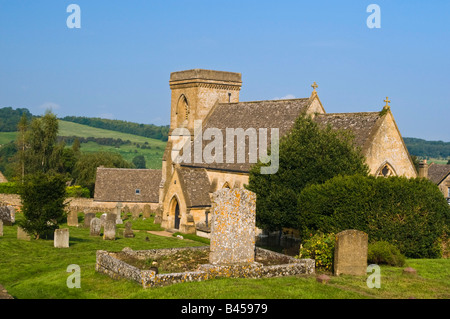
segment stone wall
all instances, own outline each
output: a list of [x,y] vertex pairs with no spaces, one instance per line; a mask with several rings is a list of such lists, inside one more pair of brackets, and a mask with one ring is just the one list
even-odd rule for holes
[[[81,212],[87,210],[94,212],[106,212],[113,211],[117,203],[118,202],[105,202],[95,201],[91,198],[67,198],[68,208],[69,211],[74,211]],[[19,195],[15,194],[0,194],[0,202],[13,206],[18,210],[22,205],[21,200]],[[126,202],[122,202],[123,206],[127,205],[131,208],[133,206],[137,205],[142,209],[147,204],[151,206],[152,211],[156,211],[158,204],[156,203],[142,203]]]

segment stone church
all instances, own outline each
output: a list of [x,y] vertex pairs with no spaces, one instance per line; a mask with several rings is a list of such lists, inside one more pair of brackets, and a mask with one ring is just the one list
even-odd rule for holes
[[[226,151],[231,153],[234,160],[230,161],[217,160],[217,153],[214,161],[177,161],[188,150],[194,150],[191,159],[195,157],[195,140],[199,131],[203,134],[199,149],[206,150],[208,142],[207,132],[221,132],[225,138],[229,129],[241,129],[245,132],[277,129],[280,138],[289,132],[297,118],[303,113],[310,114],[321,125],[330,125],[334,128],[349,130],[355,135],[354,143],[362,150],[371,173],[376,176],[404,176],[409,178],[418,176],[413,163],[396,124],[387,100],[385,106],[380,111],[353,113],[326,113],[317,93],[315,83],[310,97],[296,99],[241,102],[239,97],[242,81],[240,73],[195,69],[171,73],[169,82],[171,90],[171,121],[168,141],[162,161],[162,171],[154,176],[161,176],[161,180],[148,182],[153,185],[159,182],[158,211],[156,220],[166,229],[176,229],[184,233],[195,233],[197,229],[207,228],[211,204],[210,194],[225,187],[231,188],[242,187],[248,183],[249,171],[253,162],[249,157],[249,144],[245,143],[245,159],[239,159],[238,143],[234,143]],[[185,143],[180,143],[179,129],[184,131],[183,136]],[[267,141],[271,140],[271,134],[266,136]],[[250,136],[245,136],[248,143]],[[131,186],[130,194],[134,193]],[[155,198],[152,204],[156,205]]]

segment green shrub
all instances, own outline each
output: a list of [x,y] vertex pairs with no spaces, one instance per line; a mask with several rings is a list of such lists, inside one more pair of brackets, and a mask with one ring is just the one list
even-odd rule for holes
[[74,186],[72,186],[66,187],[66,189],[67,197],[84,198],[90,198],[90,192],[88,188],[84,188],[78,185]]
[[303,238],[312,233],[318,232],[327,233],[336,233],[348,229],[356,229],[367,233],[370,241],[386,241],[392,243],[406,256],[410,258],[438,258],[442,255],[440,242],[439,238],[448,232],[450,220],[450,208],[436,185],[424,178],[415,178],[409,179],[402,177],[376,178],[372,176],[338,176],[322,184],[309,186],[302,191],[298,197],[299,205],[297,226]]
[[384,264],[401,267],[405,264],[405,257],[396,246],[392,244],[385,241],[378,241],[369,244],[368,249],[368,263],[373,264]]
[[310,258],[315,260],[315,264],[316,270],[329,271],[333,270],[334,251],[335,241],[335,233],[326,234],[318,233],[311,237],[303,243],[300,249],[299,254],[296,258],[301,259],[306,258]]
[[41,173],[27,175],[24,182],[19,191],[21,198],[23,215],[26,219],[19,221],[19,226],[23,228],[27,233],[37,239],[42,238],[47,238],[52,236],[55,229],[59,228],[58,224],[62,223],[66,216],[65,207],[66,192],[65,187],[65,178],[61,175],[56,174],[52,175]]
[[19,189],[18,185],[14,182],[8,182],[6,183],[0,183],[0,193],[3,194],[17,194],[19,193]]

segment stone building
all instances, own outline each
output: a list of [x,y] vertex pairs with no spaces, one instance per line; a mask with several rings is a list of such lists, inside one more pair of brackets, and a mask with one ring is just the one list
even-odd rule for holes
[[[194,232],[197,227],[208,225],[208,216],[211,204],[209,195],[222,188],[242,187],[248,183],[248,177],[251,164],[249,143],[245,143],[244,160],[238,158],[237,143],[233,143],[233,161],[225,161],[226,154],[214,154],[214,161],[209,161],[200,155],[201,162],[194,160],[198,149],[205,151],[212,138],[211,132],[221,133],[223,146],[229,129],[242,129],[245,133],[253,129],[257,132],[266,129],[266,139],[270,143],[272,133],[271,129],[277,128],[280,137],[288,133],[301,113],[311,114],[321,126],[330,124],[333,128],[351,130],[355,137],[355,144],[361,148],[371,173],[377,176],[397,176],[416,177],[417,173],[394,119],[387,100],[384,108],[379,112],[327,114],[316,92],[317,85],[313,85],[314,89],[310,97],[297,99],[245,102],[239,102],[239,92],[242,84],[241,74],[228,72],[197,69],[172,73],[169,81],[172,92],[171,103],[171,118],[169,138],[163,158],[159,198],[162,212],[162,228],[174,228],[187,233]],[[200,134],[203,138],[197,143],[200,147],[196,149],[196,139]],[[180,157],[192,159],[177,162]],[[258,145],[254,152],[259,153],[259,143],[252,143]],[[248,142],[251,136],[244,136]],[[190,150],[189,157],[185,151]]]
[[428,178],[434,183],[438,186],[443,195],[447,200],[450,205],[450,165],[432,163],[430,164],[427,163],[427,160],[424,160],[419,163],[419,176],[422,177]]
[[98,167],[96,174],[96,181],[94,195],[94,202],[96,206],[101,205],[108,207],[115,207],[117,202],[121,202],[125,205],[137,205],[142,207],[146,204],[150,204],[152,209],[156,210],[159,205],[159,186],[161,179],[161,170],[141,169],[123,169]]

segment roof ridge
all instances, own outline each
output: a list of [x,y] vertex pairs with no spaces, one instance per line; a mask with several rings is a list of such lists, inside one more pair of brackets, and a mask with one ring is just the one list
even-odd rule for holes
[[246,101],[233,102],[231,103],[218,103],[221,105],[241,104],[245,104],[267,102],[277,102],[290,101],[309,100],[309,98],[296,98],[294,99],[283,99],[265,100]]

